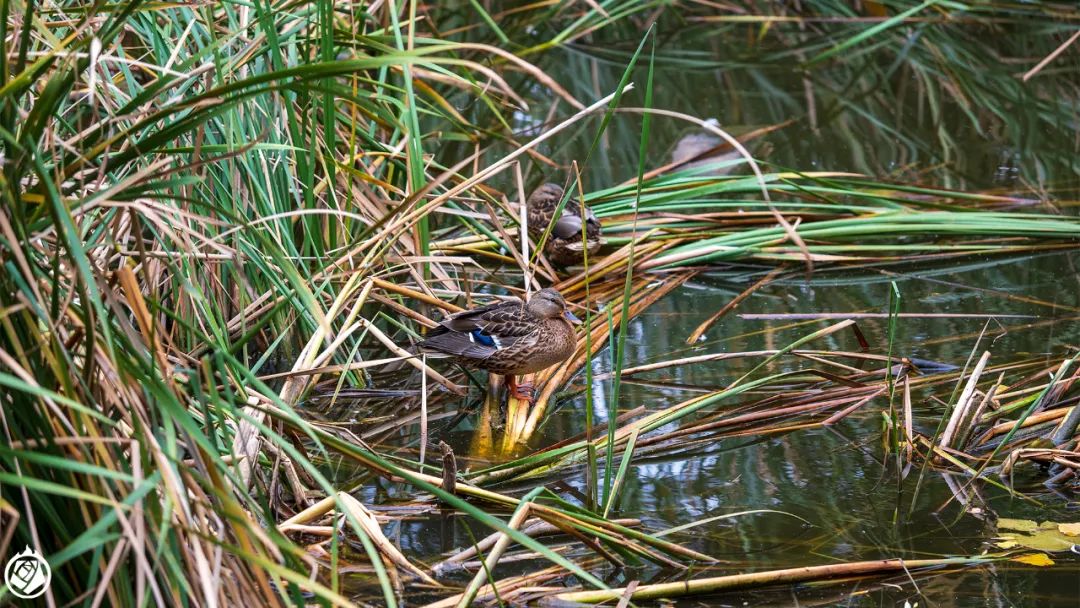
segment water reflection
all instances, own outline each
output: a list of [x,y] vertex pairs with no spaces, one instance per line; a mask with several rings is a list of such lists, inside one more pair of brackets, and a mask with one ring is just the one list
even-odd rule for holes
[[[1075,95],[1060,95],[1050,79],[1021,87],[1011,68],[991,57],[965,56],[990,108],[965,108],[933,86],[942,66],[907,54],[927,51],[915,41],[941,35],[944,29],[914,27],[884,42],[882,49],[806,73],[797,68],[800,59],[766,32],[752,44],[727,44],[748,31],[726,26],[679,23],[661,51],[681,61],[658,62],[657,99],[662,107],[717,119],[735,134],[795,119],[795,124],[767,137],[774,166],[857,172],[955,188],[1017,194],[1034,204],[1053,194],[1067,200],[1078,190],[1074,128],[1049,128],[1071,102],[1068,121],[1075,122]],[[705,440],[690,449],[651,449],[630,467],[617,517],[638,517],[653,532],[726,513],[762,509],[777,510],[708,523],[674,535],[693,549],[724,559],[725,571],[796,566],[890,557],[917,558],[977,554],[989,549],[997,517],[1080,520],[1075,495],[1061,495],[1022,478],[1018,480],[1038,503],[1021,499],[988,485],[969,486],[965,477],[900,467],[884,452],[881,413],[888,401],[879,398],[838,425],[772,436]],[[895,283],[902,312],[954,313],[952,318],[902,320],[893,349],[901,355],[962,366],[980,338],[998,362],[1037,357],[1051,364],[1080,342],[1080,279],[1074,254],[1053,253],[1018,259],[994,255],[941,266],[819,269],[810,282],[798,276],[765,286],[691,345],[685,343],[693,329],[767,271],[749,264],[702,274],[631,322],[626,339],[626,366],[709,353],[777,349],[827,324],[823,321],[768,321],[740,319],[737,312],[885,312]],[[906,601],[937,606],[1078,606],[1080,559],[1065,553],[1053,569],[1006,563],[939,576],[897,577],[881,582],[764,591],[681,602],[686,606],[901,605]],[[582,100],[614,89],[639,35],[636,26],[623,32],[613,27],[537,58],[543,68]],[[645,373],[623,382],[617,413],[643,405],[650,413],[729,382],[753,368],[757,359],[730,359]],[[433,514],[388,525],[388,532],[409,553],[436,560],[441,553],[466,546],[488,533],[461,516]],[[641,117],[620,113],[583,174],[587,191],[618,184],[636,174]],[[548,445],[585,431],[584,378],[578,375],[535,439],[536,446]],[[675,143],[692,131],[678,122],[659,118],[652,123],[648,167],[665,164]],[[595,125],[584,125],[540,150],[563,165],[586,157]],[[1036,54],[1024,50],[1044,37],[1034,28],[1018,28],[1002,38],[1001,56]],[[917,390],[915,407],[919,429],[930,433],[942,415],[942,406]],[[859,320],[872,352],[884,355],[889,344],[887,319]],[[603,426],[610,410],[610,380],[593,381],[592,420]],[[631,572],[601,572],[612,583],[664,581],[671,574],[642,567]],[[364,504],[409,500],[405,489],[377,481]],[[584,496],[585,476],[580,469],[562,479],[543,481],[568,496]],[[515,117],[524,137],[552,108],[541,98],[529,113]],[[838,332],[814,346],[836,350],[859,350],[853,334]],[[466,454],[474,431],[468,420],[446,439]],[[975,42],[988,32],[981,26],[959,26],[950,33]],[[442,152],[452,164],[473,150],[450,142]],[[592,364],[596,376],[612,370],[611,353],[605,350]],[[801,369],[807,362],[786,357],[772,371]],[[1035,319],[984,319],[963,314],[1033,315]],[[822,24],[797,35],[829,36],[833,26]],[[529,569],[511,565],[498,569],[502,576]],[[529,181],[539,182],[539,170],[530,167]],[[525,483],[503,491],[526,491]]]
[[[653,531],[732,512],[767,509],[783,513],[759,513],[702,525],[674,535],[689,547],[727,561],[732,568],[775,568],[891,557],[919,558],[978,554],[989,548],[996,517],[1048,518],[1053,512],[1076,519],[1075,501],[1034,487],[1038,504],[1014,498],[991,486],[966,487],[966,479],[929,471],[914,496],[920,473],[917,466],[899,472],[883,451],[881,411],[888,401],[880,398],[836,426],[762,437],[721,439],[688,449],[654,450],[636,459],[626,479],[618,517],[638,517]],[[819,276],[808,284],[800,279],[769,285],[743,303],[738,312],[884,311],[893,279],[899,285],[903,312],[1034,314],[1037,320],[992,322],[982,343],[1004,361],[1034,354],[1050,360],[1080,341],[1078,325],[1053,317],[1076,306],[1076,290],[1061,290],[1060,269],[1074,263],[1072,253],[1017,260],[1006,260],[902,275]],[[695,326],[730,300],[752,278],[742,275],[742,283],[727,282],[721,274],[703,278],[662,300],[630,324],[627,340],[627,367],[695,354],[778,348],[828,323],[748,320],[731,313],[712,329],[705,341],[689,346],[684,341]],[[1058,569],[1034,570],[1030,566],[1002,564],[983,570],[966,570],[950,576],[948,585],[933,578],[924,584],[951,587],[935,591],[934,600],[945,605],[977,605],[985,593],[1007,593],[1014,606],[1032,576],[1040,579],[1039,588],[1069,582],[1040,601],[1040,605],[1075,606],[1075,580],[1062,576],[1061,569],[1075,573],[1080,562],[1065,554]],[[685,399],[692,393],[679,387],[723,386],[751,368],[757,360],[733,359],[644,373],[640,382],[624,382],[618,412],[642,405],[651,412]],[[982,318],[905,319],[897,332],[895,349],[900,353],[962,366],[987,322]],[[558,405],[536,442],[541,447],[584,431],[585,396],[581,392]],[[402,533],[416,535],[409,547],[432,556],[455,542],[468,543],[467,535],[446,531],[447,521],[403,525]],[[886,352],[888,323],[884,318],[858,321],[874,353]],[[917,396],[915,406],[919,430],[931,434],[943,410],[937,402]],[[853,605],[875,605],[881,601],[900,601],[912,591],[879,587],[852,598]],[[609,381],[594,381],[593,419],[602,426],[607,421]],[[858,351],[854,335],[831,335],[827,348]],[[581,472],[557,481],[584,496],[585,474]],[[605,350],[593,365],[597,375],[612,370],[611,352]],[[805,362],[784,360],[777,369],[799,369]],[[754,595],[764,606],[779,600],[767,593]],[[966,512],[953,495],[960,495],[976,513]],[[634,574],[645,580],[662,574],[648,570]],[[579,376],[570,390],[584,390]],[[819,592],[808,591],[807,602]]]

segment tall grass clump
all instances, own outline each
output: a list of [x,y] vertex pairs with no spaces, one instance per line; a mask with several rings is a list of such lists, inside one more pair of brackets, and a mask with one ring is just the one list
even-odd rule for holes
[[[392,4],[338,5],[330,2],[180,5],[129,1],[111,4],[2,4],[0,20],[7,51],[0,60],[0,130],[3,176],[0,372],[3,442],[0,471],[6,531],[0,553],[25,544],[40,548],[54,568],[50,600],[62,605],[75,599],[119,605],[303,603],[312,593],[326,602],[344,602],[335,585],[312,580],[314,563],[274,524],[334,490],[307,457],[327,448],[294,409],[311,376],[269,385],[258,377],[295,361],[325,365],[378,329],[357,316],[376,278],[416,269],[436,279],[448,279],[445,265],[424,256],[433,226],[428,200],[452,186],[471,197],[471,186],[431,157],[439,141],[472,141],[479,132],[507,135],[507,115],[520,98],[486,63],[507,60],[534,82],[548,80],[529,64],[493,47],[440,41],[419,34],[415,15]],[[369,532],[364,542],[387,592],[391,589]],[[469,119],[455,109],[464,98],[477,105]],[[364,376],[352,372],[349,382],[364,386]]]

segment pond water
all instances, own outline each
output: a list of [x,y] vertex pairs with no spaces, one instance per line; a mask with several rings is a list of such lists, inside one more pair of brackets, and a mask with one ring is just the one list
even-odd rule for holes
[[[955,501],[940,509],[967,479],[929,472],[913,505],[911,501],[919,475],[917,468],[898,483],[898,471],[883,450],[881,409],[889,402],[883,397],[833,427],[744,439],[725,439],[705,448],[639,464],[628,479],[622,515],[642,517],[657,530],[724,513],[767,508],[793,514],[812,523],[773,513],[749,515],[695,529],[695,548],[745,568],[766,569],[891,557],[918,558],[977,554],[989,549],[996,517],[1073,521],[1080,515],[1075,498],[1017,480],[1040,505],[1031,504],[992,487],[980,486],[979,515],[964,512]],[[686,286],[631,324],[627,350],[630,365],[711,352],[758,350],[786,345],[827,322],[792,328],[789,321],[742,320],[736,313],[885,312],[891,286],[887,280],[831,281],[824,276],[808,285],[800,281],[768,286],[717,325],[703,341],[688,350],[684,339],[699,323],[731,299],[733,292],[717,281]],[[1002,320],[1002,326],[992,325],[983,344],[1004,361],[1041,356],[1049,366],[1080,337],[1080,329],[1073,320],[1053,321],[1054,308],[1007,299],[1022,284],[1024,295],[1074,307],[1076,289],[1063,289],[1059,270],[1076,261],[1072,255],[992,263],[957,271],[913,272],[897,279],[903,312],[988,313],[1037,316],[1039,320]],[[1003,596],[1013,605],[1077,606],[1079,557],[1065,554],[1053,570],[1014,565],[950,575],[922,590],[934,605],[963,606],[999,605]],[[962,366],[986,322],[983,318],[906,319],[899,325],[894,348],[901,354]],[[625,389],[625,404],[644,404],[650,410],[690,396],[677,387],[722,387],[747,371],[753,362],[741,359],[694,365],[640,375],[639,379],[673,384],[671,389],[636,383]],[[566,403],[547,426],[547,442],[582,430],[581,401]],[[877,605],[918,599],[909,585],[902,589],[879,588],[851,605]],[[944,410],[931,400],[915,398],[916,429],[931,435]],[[859,320],[873,352],[886,352],[888,320]],[[822,347],[839,350],[859,350],[854,336],[838,334]],[[836,589],[823,589],[799,598],[831,597]],[[601,421],[606,416],[599,405],[594,416]],[[784,601],[764,594],[760,602]],[[992,285],[998,294],[978,291]],[[948,389],[937,394],[947,400]]]
[[[733,438],[637,460],[629,470],[618,516],[638,518],[653,532],[730,512],[772,510],[704,524],[677,536],[685,545],[723,560],[722,572],[772,569],[894,557],[913,559],[980,554],[992,550],[998,517],[1075,522],[1080,516],[1075,495],[1041,486],[1041,475],[1013,480],[1031,501],[982,483],[977,498],[963,510],[952,493],[968,481],[967,477],[928,471],[912,504],[919,473],[917,466],[901,475],[882,447],[882,397],[834,426],[763,437]],[[901,294],[901,312],[969,313],[1032,316],[991,323],[982,344],[1003,361],[1043,358],[1049,366],[1080,339],[1074,313],[1052,307],[1075,308],[1077,289],[1063,285],[1060,271],[1080,261],[1071,253],[1018,260],[991,260],[961,268],[912,270],[896,276],[831,277],[824,272],[808,284],[803,279],[766,286],[713,328],[704,340],[689,348],[684,341],[693,329],[745,286],[748,276],[707,275],[681,288],[630,323],[626,345],[628,366],[705,353],[759,350],[783,346],[827,322],[792,327],[790,321],[741,319],[739,313],[884,312],[894,280]],[[1008,562],[936,576],[917,575],[918,592],[904,577],[890,579],[892,583],[789,588],[773,591],[722,595],[705,600],[684,600],[685,605],[813,605],[840,602],[853,606],[902,605],[905,600],[940,606],[1076,606],[1080,582],[1080,555],[1054,554],[1056,566],[1039,568]],[[736,359],[641,374],[623,386],[619,412],[641,405],[653,412],[708,389],[724,386],[751,368],[751,360]],[[903,355],[963,366],[987,319],[973,318],[905,319],[898,329],[894,347]],[[434,517],[389,526],[407,553],[438,562],[440,556],[488,534],[459,517]],[[533,443],[542,447],[584,431],[586,399],[581,394],[561,402]],[[929,398],[915,398],[916,430],[931,435],[944,409]],[[888,327],[886,319],[861,319],[859,325],[874,352],[886,351]],[[648,569],[610,574],[609,584],[665,581],[672,574]],[[583,470],[571,476],[543,481],[569,497],[586,491]],[[611,384],[599,381],[594,384],[594,420],[604,423]],[[472,436],[470,420],[445,437],[460,454],[468,454]],[[853,334],[837,334],[820,346],[838,350],[859,350]],[[610,350],[593,361],[597,375],[611,370]],[[1017,292],[1046,304],[1011,300]],[[581,375],[567,390],[581,390]],[[948,387],[936,393],[947,399]]]
[[[1075,130],[1056,129],[1052,109],[1025,107],[1061,77],[1036,78],[1023,90],[1015,86],[1017,66],[958,66],[982,71],[972,78],[985,94],[967,107],[919,70],[924,55],[898,56],[894,45],[806,74],[776,43],[744,44],[758,29],[691,30],[663,37],[656,72],[655,106],[716,119],[736,134],[794,119],[798,122],[769,135],[766,160],[779,167],[851,171],[931,185],[1014,194],[1034,201],[1051,194],[1064,209],[1078,185]],[[725,561],[720,572],[772,569],[894,557],[909,559],[970,555],[992,550],[998,517],[1080,522],[1076,491],[1043,487],[1039,475],[1013,480],[1029,500],[982,483],[967,511],[951,498],[969,479],[933,471],[899,470],[883,445],[882,414],[889,400],[880,397],[834,426],[772,435],[722,439],[689,449],[653,454],[631,465],[617,516],[639,518],[653,531],[727,513],[772,510],[703,524],[678,536],[687,546]],[[899,324],[894,347],[898,354],[963,367],[985,326],[981,349],[990,349],[994,363],[1039,359],[1052,366],[1080,344],[1078,255],[1059,253],[1025,258],[986,257],[938,266],[818,270],[809,282],[802,276],[766,285],[710,329],[699,343],[685,344],[692,330],[768,270],[751,264],[699,275],[631,322],[626,340],[626,366],[701,354],[779,348],[829,322],[743,319],[739,313],[886,312],[895,283],[902,312],[1027,316],[991,320],[979,316],[905,319]],[[1074,607],[1080,605],[1080,555],[1054,554],[1055,567],[1037,567],[1009,562],[939,574],[894,577],[885,582],[796,587],[683,600],[682,605],[880,605]],[[645,373],[625,382],[618,404],[620,413],[641,405],[651,412],[731,382],[758,361],[733,359]],[[584,41],[542,56],[540,65],[582,100],[613,90],[636,40],[628,36]],[[387,525],[405,551],[429,563],[487,533],[459,517],[437,515]],[[585,169],[587,191],[629,179],[636,172],[640,117],[622,113],[615,118],[596,157]],[[586,403],[579,374],[533,443],[544,446],[584,431]],[[694,129],[675,120],[657,118],[652,124],[649,167],[665,163],[676,140]],[[561,161],[585,156],[596,122],[543,151]],[[922,391],[915,398],[916,429],[932,435],[944,408]],[[876,355],[888,352],[888,320],[862,319],[857,322]],[[671,573],[647,568],[631,572],[605,572],[611,585],[669,580]],[[468,454],[474,422],[470,417],[444,437],[461,454]],[[611,383],[595,382],[594,421],[606,421]],[[580,469],[568,477],[544,482],[570,496],[585,489]],[[837,333],[813,347],[858,351],[853,333]],[[611,371],[611,353],[606,349],[594,362],[595,374]],[[921,29],[895,33],[897,42],[942,33]],[[1038,33],[1017,27],[1011,50]],[[550,109],[540,98],[533,109],[533,119],[542,120]],[[387,498],[383,484],[367,490],[373,502]],[[804,363],[784,359],[775,369],[795,369]],[[948,33],[966,37],[983,35],[975,29]],[[638,69],[634,79],[642,89],[646,73]],[[934,393],[947,401],[951,386]],[[995,78],[1007,84],[988,91]]]

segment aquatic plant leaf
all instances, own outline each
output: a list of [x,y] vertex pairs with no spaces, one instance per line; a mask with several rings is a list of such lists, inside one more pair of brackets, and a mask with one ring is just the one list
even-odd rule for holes
[[1062,523],[1058,524],[1058,531],[1067,536],[1073,537],[1080,536],[1080,522],[1076,523]]
[[1043,553],[1031,553],[1029,554],[1025,554],[1012,559],[1011,561],[1041,567],[1052,566],[1056,564],[1050,557]]
[[1019,519],[1002,518],[998,520],[998,530],[1012,530],[1024,532],[1033,532],[1038,530],[1039,526],[1037,522],[1031,520]]
[[1047,522],[1037,523],[1031,520],[1002,518],[998,521],[999,537],[999,542],[995,543],[999,548],[1006,549],[1020,547],[1050,552],[1066,551],[1071,549],[1075,543],[1075,537],[1068,536],[1059,528],[1062,526],[1071,531],[1076,524],[1059,524],[1055,522]]

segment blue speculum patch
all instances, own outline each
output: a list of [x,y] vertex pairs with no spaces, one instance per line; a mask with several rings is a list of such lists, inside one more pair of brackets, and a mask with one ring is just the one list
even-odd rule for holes
[[486,346],[496,346],[496,343],[494,339],[489,333],[485,333],[482,329],[479,328],[472,330],[471,334],[475,341]]

